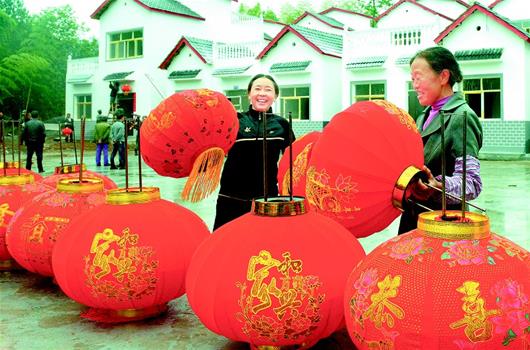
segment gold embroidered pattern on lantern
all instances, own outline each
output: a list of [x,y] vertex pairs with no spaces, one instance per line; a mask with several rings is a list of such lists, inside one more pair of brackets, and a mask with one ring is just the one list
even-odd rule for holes
[[[145,137],[152,137],[161,131],[168,129],[172,126],[176,119],[176,117],[171,110],[163,113],[160,117],[157,116],[152,113],[145,119],[142,125],[142,130],[145,130]],[[164,107],[160,109],[165,111]],[[164,104],[165,106],[165,102],[161,102]]]
[[339,218],[352,218],[351,213],[360,211],[362,209],[352,204],[355,199],[354,194],[358,192],[356,183],[351,182],[351,176],[345,177],[339,174],[332,185],[331,177],[324,168],[319,173],[313,165],[308,169],[307,174],[306,195],[309,203],[316,207],[318,211],[334,213]]
[[159,264],[158,260],[153,260],[154,252],[152,247],[138,247],[139,235],[131,233],[129,228],[122,229],[122,236],[116,234],[109,227],[100,232],[96,233],[91,244],[90,254],[85,257],[85,274],[87,278],[86,284],[92,289],[93,296],[101,295],[121,301],[134,300],[153,293],[158,279],[155,273]]
[[420,133],[419,132],[416,125],[414,120],[407,112],[393,104],[387,101],[383,100],[374,100],[370,101],[380,106],[384,109],[391,114],[396,116],[400,120],[401,124],[405,125],[408,129],[416,133]]
[[219,103],[218,97],[211,97],[215,95],[214,91],[207,89],[198,89],[196,90],[192,90],[192,97],[189,93],[185,96],[185,100],[192,105],[195,109],[205,109],[217,106]]
[[484,298],[480,297],[480,283],[473,281],[466,281],[458,288],[456,290],[464,295],[462,301],[464,302],[462,308],[465,314],[463,318],[450,324],[449,327],[452,329],[456,329],[461,327],[465,327],[464,331],[468,339],[472,342],[479,342],[489,340],[492,335],[492,322],[488,321],[488,318],[499,314],[499,310],[486,310]]
[[[309,153],[312,149],[313,143],[309,143],[311,144],[306,145],[302,151],[298,154],[293,162],[293,187],[297,186],[303,176],[305,176],[309,159],[308,158]],[[291,172],[287,171],[283,179],[282,188],[282,193],[286,194],[289,193],[290,179],[290,173]]]
[[252,284],[249,289],[246,282],[237,282],[236,286],[240,289],[241,295],[238,303],[243,311],[236,315],[237,319],[244,324],[242,331],[251,338],[264,338],[273,343],[282,340],[309,336],[321,320],[320,305],[325,301],[325,294],[319,294],[318,291],[322,284],[317,276],[302,276],[303,261],[292,259],[289,251],[282,254],[283,260],[274,259],[269,251],[261,250],[259,255],[250,257],[247,272],[247,281]]
[[6,220],[5,216],[13,217],[14,213],[13,211],[9,210],[9,203],[4,203],[0,205],[0,227],[7,227],[7,222],[11,219],[7,220]]
[[392,277],[391,275],[387,275],[383,280],[377,283],[379,291],[370,296],[371,303],[361,317],[366,320],[368,319],[372,321],[377,329],[381,329],[385,322],[390,328],[394,327],[395,323],[392,313],[399,319],[403,319],[405,315],[404,310],[399,306],[388,299],[397,297],[398,289],[401,283],[401,276]]

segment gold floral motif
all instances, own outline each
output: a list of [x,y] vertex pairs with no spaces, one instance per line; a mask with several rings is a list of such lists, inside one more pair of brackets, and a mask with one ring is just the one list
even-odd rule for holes
[[401,124],[405,125],[408,129],[416,133],[420,133],[419,132],[413,118],[404,110],[389,102],[385,100],[374,100],[370,101],[382,107],[388,112],[393,115],[397,117],[401,123]]
[[241,295],[238,303],[243,311],[236,315],[238,320],[244,323],[243,332],[251,338],[265,339],[273,344],[279,340],[296,339],[309,336],[321,320],[320,305],[325,301],[325,294],[319,294],[321,283],[317,276],[302,276],[303,262],[297,259],[292,259],[290,252],[284,252],[281,260],[275,259],[267,250],[262,250],[258,255],[250,257],[247,272],[247,281],[251,284],[249,289],[246,282],[237,282],[236,286],[240,289]]
[[492,323],[487,319],[500,313],[498,310],[485,310],[485,299],[480,296],[480,283],[473,281],[467,281],[455,290],[465,295],[461,300],[464,302],[462,308],[465,314],[463,318],[450,324],[449,327],[452,329],[456,329],[461,327],[465,327],[464,331],[468,339],[472,342],[480,342],[489,340],[492,335]]
[[372,321],[377,329],[381,329],[385,322],[390,328],[394,327],[395,322],[392,314],[396,316],[399,319],[403,319],[405,315],[404,310],[399,306],[388,299],[397,297],[398,289],[401,283],[401,276],[392,277],[391,275],[387,275],[384,280],[377,283],[379,290],[370,297],[371,303],[363,314],[363,319]]
[[159,262],[152,259],[154,252],[153,247],[138,247],[139,235],[131,233],[130,228],[122,229],[122,235],[115,234],[112,229],[107,228],[100,232],[96,233],[93,238],[89,255],[85,257],[85,273],[87,277],[87,283],[95,297],[102,295],[108,298],[114,298],[120,301],[139,299],[153,293],[158,279],[155,274]]
[[[298,154],[293,162],[293,172],[292,170],[293,176],[293,187],[298,185],[302,178],[305,176],[309,159],[309,153],[312,149],[313,143],[309,143],[311,144],[306,145],[302,151]],[[283,194],[289,194],[290,178],[290,173],[291,172],[287,171],[284,177],[282,185]]]
[[351,182],[351,176],[345,177],[341,174],[337,175],[336,179],[332,181],[331,176],[327,173],[326,169],[322,169],[319,173],[313,165],[307,171],[306,195],[309,203],[324,214],[331,213],[340,219],[347,219],[352,218],[352,213],[360,211],[362,209],[354,205],[355,195],[358,191],[356,188],[358,183]]
[[185,94],[185,100],[190,104],[196,109],[205,109],[214,107],[219,104],[219,100],[214,91],[207,89],[198,89],[196,90],[192,90],[190,94]]
[[[8,222],[9,222],[11,217],[13,217],[14,213],[13,211],[9,210],[9,203],[4,203],[0,205],[0,227],[7,227]],[[9,219],[6,219],[6,216],[9,216]]]

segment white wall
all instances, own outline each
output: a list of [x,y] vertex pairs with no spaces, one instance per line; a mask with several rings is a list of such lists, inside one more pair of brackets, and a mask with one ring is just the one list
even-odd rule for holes
[[431,25],[436,23],[439,21],[448,25],[451,23],[439,16],[425,10],[416,5],[406,2],[400,5],[379,20],[377,23],[377,28],[394,28],[418,25]]
[[332,27],[329,25],[310,15],[306,15],[303,19],[296,24],[304,27],[313,29],[328,33],[330,33],[340,35],[342,34],[342,28],[338,28]]
[[530,3],[526,0],[504,0],[496,5],[492,10],[497,13],[505,17],[509,18],[513,20],[530,19]]
[[371,24],[371,19],[363,16],[349,13],[346,13],[342,11],[332,10],[334,11],[327,12],[325,15],[334,19],[355,30],[362,30],[370,28]]
[[453,19],[453,20],[459,17],[467,8],[460,4],[454,0],[418,0],[417,2],[422,5],[444,15],[449,17]]

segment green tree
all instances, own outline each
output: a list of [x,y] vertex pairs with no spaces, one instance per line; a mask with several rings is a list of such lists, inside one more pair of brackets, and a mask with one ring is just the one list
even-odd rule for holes
[[276,15],[273,10],[269,9],[265,10],[262,15],[263,19],[275,21],[279,21],[279,19]]
[[247,14],[252,16],[259,17],[262,15],[262,12],[260,3],[256,3],[254,7],[248,9]]

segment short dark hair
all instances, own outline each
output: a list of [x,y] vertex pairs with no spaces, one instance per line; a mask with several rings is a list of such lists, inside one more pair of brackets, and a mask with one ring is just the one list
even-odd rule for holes
[[34,118],[38,118],[39,114],[40,113],[36,110],[33,110],[31,113],[31,117]]
[[445,69],[449,70],[450,75],[449,80],[449,84],[452,88],[456,82],[461,82],[463,78],[459,65],[455,57],[452,52],[445,48],[440,46],[435,46],[420,51],[415,54],[410,60],[409,65],[411,65],[416,58],[422,58],[426,60],[434,71],[439,74]]
[[260,74],[255,75],[250,81],[247,88],[247,93],[250,93],[253,84],[257,79],[261,78],[265,78],[271,81],[273,84],[275,91],[275,96],[278,96],[279,94],[279,87],[278,85],[272,76],[270,75],[260,73]]

